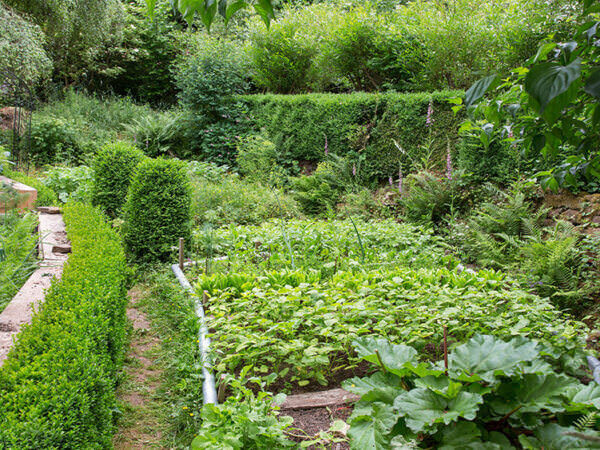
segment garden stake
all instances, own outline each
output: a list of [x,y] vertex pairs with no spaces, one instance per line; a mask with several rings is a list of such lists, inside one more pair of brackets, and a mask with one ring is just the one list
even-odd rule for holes
[[184,238],[179,237],[179,267],[183,272],[184,266]]
[[443,336],[443,344],[444,358],[445,374],[447,377],[448,373],[448,361],[447,340],[447,327],[445,324],[443,327],[444,338]]

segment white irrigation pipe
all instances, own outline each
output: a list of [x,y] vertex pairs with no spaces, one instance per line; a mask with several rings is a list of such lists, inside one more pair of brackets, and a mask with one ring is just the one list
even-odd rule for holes
[[204,380],[202,385],[203,395],[203,404],[217,404],[217,393],[215,385],[215,379],[212,370],[212,365],[210,356],[210,340],[208,336],[208,329],[206,322],[202,300],[198,296],[180,268],[178,264],[172,264],[172,270],[183,288],[192,296],[195,306],[195,311],[200,323],[199,334],[199,349],[202,362],[202,371]]

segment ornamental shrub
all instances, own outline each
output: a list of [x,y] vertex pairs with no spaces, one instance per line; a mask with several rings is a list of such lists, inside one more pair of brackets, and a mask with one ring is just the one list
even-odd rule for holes
[[93,204],[100,207],[112,218],[119,216],[126,199],[127,193],[134,169],[144,157],[143,152],[137,148],[127,143],[119,142],[104,146],[96,156],[92,164],[93,176],[92,200]]
[[138,262],[145,262],[166,261],[171,254],[171,248],[176,245],[180,236],[189,241],[191,230],[191,189],[185,164],[181,161],[161,158],[157,159],[147,159],[138,165],[129,188],[128,196],[124,209],[124,243],[130,258]]
[[24,326],[14,347],[0,370],[0,447],[26,449],[49,448],[79,448],[96,449],[112,447],[113,425],[117,408],[114,390],[116,386],[117,374],[122,362],[126,331],[125,307],[127,303],[126,282],[127,272],[124,253],[117,235],[105,221],[103,215],[91,206],[72,202],[62,210],[73,249],[60,280],[54,280],[44,302],[34,316],[31,324]]
[[[356,93],[352,94],[252,95],[239,97],[247,105],[254,128],[263,132],[265,137],[275,144],[279,161],[286,167],[293,167],[295,162],[322,162],[330,153],[346,158],[361,167],[357,175],[363,180],[385,179],[398,173],[398,166],[402,163],[404,174],[414,168],[424,155],[430,155],[435,168],[444,169],[448,142],[453,145],[458,138],[457,130],[460,117],[455,117],[447,100],[463,94],[455,91],[432,92],[434,93],[404,94],[391,93],[385,94]],[[433,110],[431,124],[427,123],[427,113],[430,102]]]

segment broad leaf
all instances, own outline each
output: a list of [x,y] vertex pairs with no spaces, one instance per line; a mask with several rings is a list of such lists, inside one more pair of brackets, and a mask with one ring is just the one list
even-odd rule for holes
[[538,356],[537,343],[533,341],[521,338],[515,338],[507,342],[493,336],[485,335],[476,335],[466,343],[455,348],[449,358],[449,366],[452,373],[459,375],[459,379],[476,381],[482,379],[488,382],[494,382],[497,375],[512,375],[519,369],[518,362],[531,361]]
[[398,344],[392,344],[385,339],[376,339],[372,337],[361,337],[352,343],[357,352],[358,356],[381,367],[382,361],[385,369],[399,376],[403,376],[408,372],[405,365],[410,362],[412,365],[417,363],[417,351],[409,346]]
[[354,448],[363,449],[390,449],[390,439],[389,434],[396,423],[398,418],[394,412],[392,407],[383,403],[372,403],[368,409],[362,409],[360,415],[353,414],[350,419],[351,428],[348,433]]
[[594,382],[593,382],[587,385],[579,384],[578,386],[574,386],[565,391],[565,396],[574,406],[578,405],[587,407],[592,406],[600,410],[600,385]]
[[[600,448],[600,443],[582,439],[567,434],[570,433],[577,433],[586,435],[575,428],[562,427],[554,423],[550,423],[535,431],[535,435],[544,450],[583,449]],[[597,433],[591,430],[586,434],[591,434],[597,437]]]
[[466,91],[465,96],[465,105],[468,107],[475,103],[485,95],[485,93],[492,89],[497,84],[499,79],[498,75],[491,75],[477,81]]
[[416,388],[408,392],[401,393],[394,401],[394,406],[401,416],[405,417],[406,425],[415,432],[419,432],[427,430],[436,429],[435,424],[440,423],[449,424],[461,417],[471,420],[475,418],[476,414],[483,399],[480,395],[467,392],[461,392],[454,398],[449,400],[425,388]]
[[398,391],[402,389],[402,380],[398,377],[390,373],[385,373],[380,371],[369,377],[361,378],[356,377],[345,381],[343,384],[343,388],[350,392],[361,396],[363,401],[377,401],[389,404],[393,404],[394,399],[398,395]]
[[520,378],[513,379],[511,382],[502,382],[497,389],[495,398],[487,403],[499,416],[504,416],[519,407],[518,414],[530,412],[538,412],[542,410],[556,412],[565,410],[562,396],[567,388],[571,387],[577,382],[566,376],[552,373],[542,375],[536,374],[527,374]]
[[585,92],[595,97],[600,99],[600,70],[597,70],[591,74],[586,81],[584,88]]
[[439,450],[447,450],[461,447],[464,448],[471,444],[481,444],[481,430],[472,422],[467,422],[461,421],[443,429],[442,445]]
[[446,377],[441,377],[427,376],[415,380],[415,386],[428,389],[437,394],[449,399],[455,398],[461,390],[463,385],[461,383],[453,381]]
[[564,66],[554,62],[544,63],[536,65],[529,71],[525,78],[525,90],[539,103],[542,114],[551,101],[567,91],[573,82],[577,80],[581,75],[581,63],[579,59],[575,59],[571,64]]

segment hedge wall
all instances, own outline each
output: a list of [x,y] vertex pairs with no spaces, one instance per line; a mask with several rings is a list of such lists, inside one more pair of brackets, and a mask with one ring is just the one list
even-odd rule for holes
[[[432,145],[432,161],[440,166],[445,159],[448,139],[453,145],[458,138],[457,131],[461,119],[454,116],[447,99],[464,95],[459,91],[444,91],[429,93],[403,94],[392,93],[380,94],[356,93],[352,94],[252,95],[239,97],[247,109],[251,122],[256,130],[263,130],[268,138],[275,143],[281,162],[288,163],[295,161],[318,162],[324,160],[326,138],[329,152],[354,159],[365,177],[383,179],[398,173],[399,162],[406,172],[422,159],[427,152],[425,148],[430,141]],[[428,107],[431,101],[433,110],[431,127],[426,124]],[[394,140],[404,149],[404,154],[394,145]]]
[[127,301],[125,256],[117,235],[106,223],[102,214],[89,205],[71,204],[64,208],[64,217],[73,250],[65,267],[61,280],[53,282],[40,309],[34,316],[31,324],[24,327],[15,346],[0,371],[0,448],[39,449],[110,448],[116,407],[114,388],[116,375],[122,361],[126,326],[125,308]]

